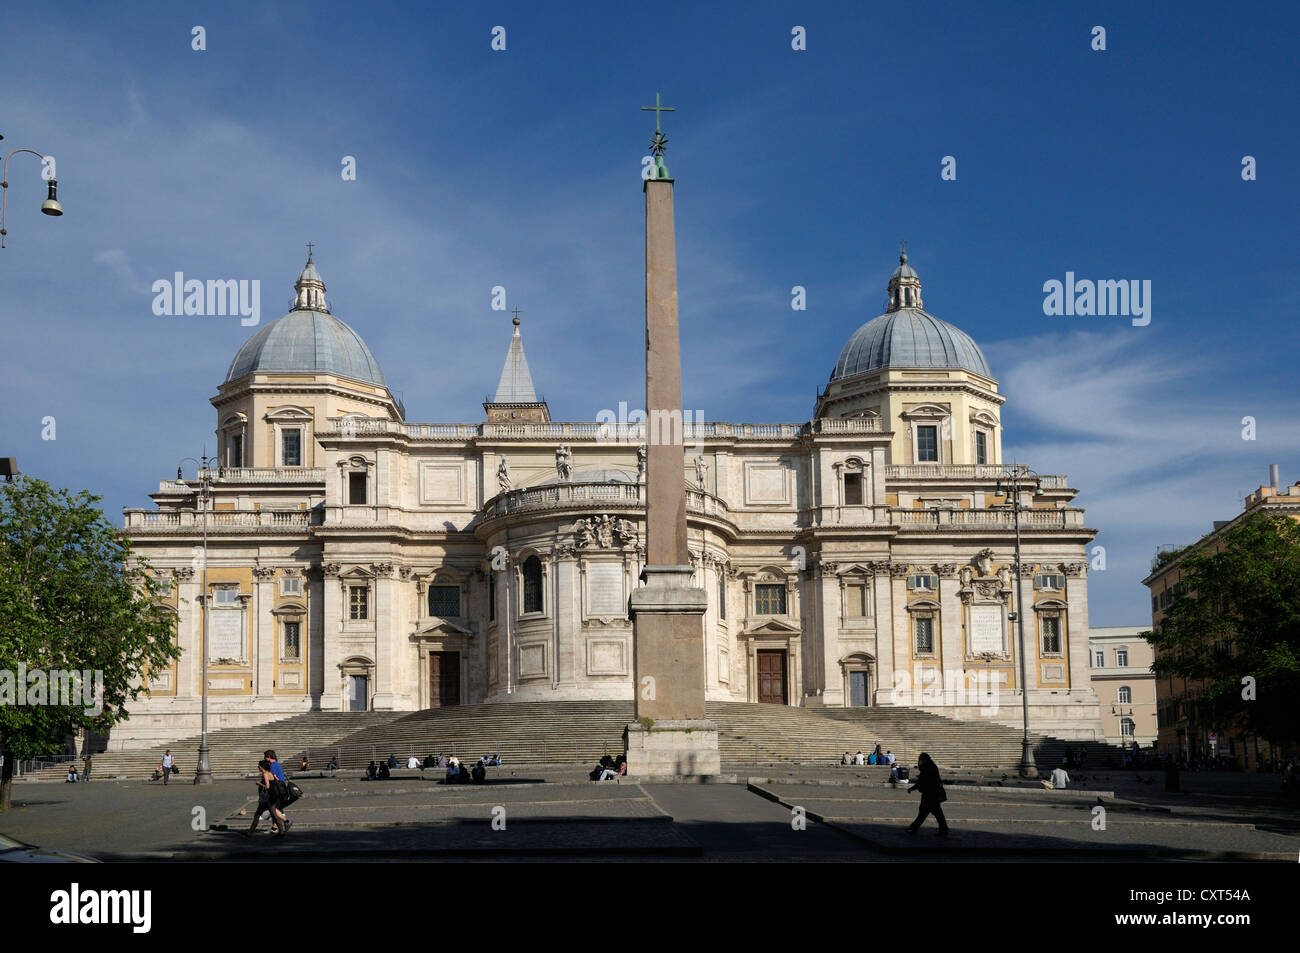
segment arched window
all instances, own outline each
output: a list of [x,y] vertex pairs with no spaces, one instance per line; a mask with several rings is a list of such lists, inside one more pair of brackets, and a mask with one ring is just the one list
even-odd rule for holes
[[542,565],[540,559],[534,555],[528,557],[523,564],[524,613],[541,612],[543,603],[542,596]]
[[1118,703],[1123,704],[1131,704],[1131,688],[1128,686],[1121,686],[1118,690]]

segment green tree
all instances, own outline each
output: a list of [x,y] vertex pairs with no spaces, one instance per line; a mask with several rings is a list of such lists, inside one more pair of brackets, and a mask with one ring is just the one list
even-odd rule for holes
[[[1157,651],[1153,669],[1158,677],[1172,676],[1189,680],[1198,720],[1211,726],[1238,727],[1281,745],[1300,739],[1300,720],[1295,713],[1296,698],[1300,696],[1300,522],[1279,514],[1256,513],[1222,536],[1222,549],[1198,548],[1180,557],[1183,591],[1167,609],[1158,631],[1144,634]],[[1245,698],[1248,679],[1252,680],[1254,699]]]
[[0,751],[5,755],[0,781],[0,810],[9,809],[14,761],[47,753],[62,747],[68,734],[78,727],[103,733],[127,716],[126,704],[140,695],[140,677],[148,666],[165,666],[181,654],[174,641],[175,615],[162,603],[163,587],[149,575],[147,562],[132,555],[129,541],[105,520],[97,496],[54,489],[41,480],[23,477],[0,485],[0,672],[15,680],[21,663],[29,671],[75,670],[102,673],[103,693],[89,713],[84,705],[0,704]]

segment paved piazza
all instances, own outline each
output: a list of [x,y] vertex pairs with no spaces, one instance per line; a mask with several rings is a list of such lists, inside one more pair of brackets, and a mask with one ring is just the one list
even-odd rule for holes
[[[509,774],[495,773],[484,786],[447,786],[411,771],[385,782],[311,776],[298,778],[307,795],[288,811],[294,825],[286,839],[272,837],[265,821],[259,834],[244,838],[255,802],[252,781],[220,781],[202,790],[190,784],[104,781],[77,785],[25,782],[15,788],[15,809],[0,819],[2,832],[30,843],[91,854],[107,861],[374,860],[616,860],[869,862],[1038,859],[1075,862],[1127,860],[1294,861],[1300,854],[1300,821],[1272,778],[1230,774],[1184,775],[1184,795],[1167,795],[1133,773],[1090,776],[1085,788],[1057,792],[997,775],[955,773],[946,779],[951,838],[938,838],[933,820],[914,838],[901,830],[914,817],[918,796],[888,786],[870,769],[742,767],[714,783],[591,783],[579,768],[513,766]],[[197,807],[210,829],[195,831]],[[1097,829],[1099,798],[1106,829]],[[808,818],[803,830],[794,822],[799,812]]]

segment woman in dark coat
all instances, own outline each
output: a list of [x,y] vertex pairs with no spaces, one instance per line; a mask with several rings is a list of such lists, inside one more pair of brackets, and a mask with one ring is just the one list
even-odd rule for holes
[[950,832],[941,805],[947,799],[938,769],[928,753],[922,752],[918,759],[918,777],[908,791],[921,790],[921,799],[919,813],[914,822],[906,828],[908,833],[915,834],[928,816],[933,813],[938,823],[940,836],[946,836]]

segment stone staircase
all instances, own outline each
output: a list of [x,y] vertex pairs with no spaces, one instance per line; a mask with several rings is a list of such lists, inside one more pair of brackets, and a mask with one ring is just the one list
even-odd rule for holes
[[[724,765],[812,763],[838,763],[845,751],[870,753],[876,743],[910,765],[924,749],[943,767],[1010,768],[1018,765],[1021,755],[1020,732],[1002,725],[959,721],[913,709],[811,709],[747,703],[709,702],[706,714],[718,725],[720,754]],[[507,763],[592,764],[602,755],[622,752],[622,730],[633,717],[633,703],[605,701],[503,703],[425,710],[359,731],[330,744],[313,746],[310,755],[313,765],[322,765],[335,756],[342,770],[362,769],[371,760],[445,754],[474,759],[485,753],[499,752]],[[1081,745],[1031,734],[1038,762],[1046,768],[1060,763],[1066,744]],[[1088,743],[1089,763],[1102,764],[1107,746]]]
[[[266,748],[274,748],[289,771],[295,770],[304,751],[317,771],[335,756],[342,770],[359,773],[370,760],[446,754],[473,760],[486,753],[499,752],[507,764],[591,765],[604,754],[616,755],[623,750],[622,732],[635,713],[632,701],[559,701],[499,703],[425,710],[420,712],[308,713],[254,727],[225,729],[209,733],[211,766],[215,777],[248,776]],[[960,721],[910,708],[811,709],[751,703],[709,702],[707,716],[717,724],[723,765],[838,763],[845,752],[869,754],[877,743],[910,766],[922,750],[929,752],[942,769],[1012,769],[1020,762],[1020,731],[996,723]],[[147,778],[160,760],[164,746],[152,748],[95,754],[92,777]],[[1118,764],[1120,749],[1105,744],[1070,742],[1031,733],[1037,764],[1045,770],[1060,763],[1067,745],[1087,748],[1089,765],[1100,768],[1111,758]],[[194,735],[167,745],[178,759],[183,780],[192,777],[199,739]]]
[[[311,745],[327,743],[365,728],[393,721],[401,713],[391,712],[311,712],[250,727],[229,728],[208,732],[210,767],[215,777],[241,777],[253,773],[265,749],[274,749],[287,768],[296,768],[302,752]],[[159,763],[165,750],[170,747],[181,773],[174,780],[190,781],[195,772],[200,736],[196,734],[165,745],[143,749],[113,750],[92,755],[92,780],[106,777],[148,778]],[[67,766],[51,765],[38,774],[58,774],[60,781]]]

